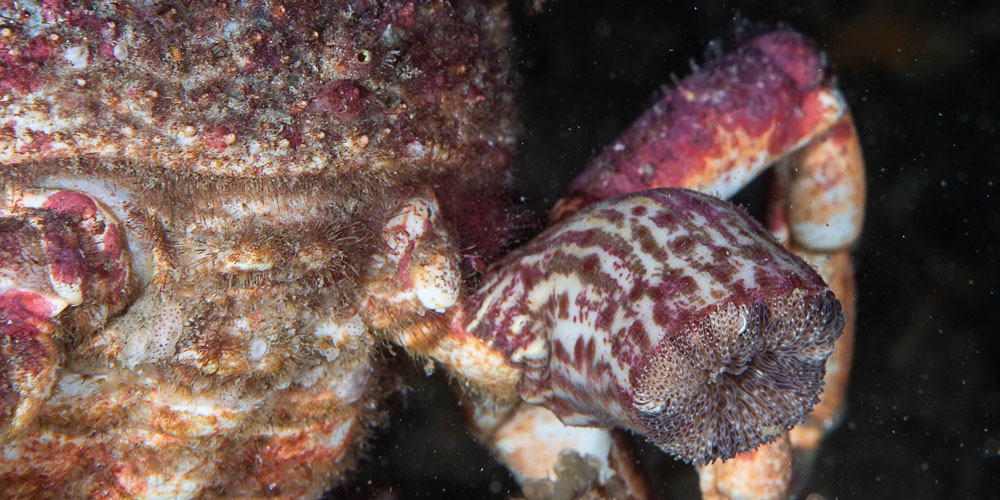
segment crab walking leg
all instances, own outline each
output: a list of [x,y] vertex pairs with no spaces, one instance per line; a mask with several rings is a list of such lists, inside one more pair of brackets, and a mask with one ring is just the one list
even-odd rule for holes
[[529,498],[554,498],[554,491],[574,491],[578,497],[587,492],[598,494],[602,497],[643,499],[649,497],[646,479],[630,451],[630,447],[621,435],[605,428],[568,426],[548,409],[520,401],[500,402],[476,392],[465,391],[462,395],[462,405],[467,411],[472,430],[481,441],[489,445],[496,457],[508,467]]
[[789,431],[791,446],[775,450],[761,448],[724,463],[717,463],[698,469],[705,498],[784,498],[790,486],[790,474],[776,474],[772,467],[780,453],[785,453],[784,460],[790,464],[792,449],[808,453],[814,451],[825,434],[837,424],[842,412],[853,351],[855,331],[855,286],[849,252],[845,249],[856,240],[862,226],[865,190],[864,169],[859,142],[849,113],[844,113],[837,123],[804,147],[790,155],[776,166],[776,182],[768,208],[768,225],[774,235],[791,250],[817,270],[842,304],[845,320],[844,332],[827,361],[823,393],[805,422]]
[[788,433],[783,433],[781,437],[775,441],[751,451],[740,454],[726,462],[715,462],[698,468],[699,479],[703,500],[753,499],[758,500],[779,500],[787,498],[792,478],[792,456]]
[[676,88],[661,99],[614,142],[605,148],[573,183],[568,194],[553,207],[549,220],[557,220],[591,203],[614,195],[660,187],[686,187],[727,199],[733,195],[770,164],[803,145],[838,121],[847,108],[842,97],[831,85],[822,58],[801,35],[788,31],[776,31],[759,36],[744,44],[735,52],[713,61],[679,83]]
[[[43,295],[8,289],[0,295],[0,384],[0,438],[0,443],[5,443],[10,436],[14,435],[32,421],[49,394],[56,377],[57,368],[61,363],[61,352],[54,337],[57,327],[51,317],[63,309]],[[4,244],[8,238],[3,235]]]
[[662,189],[631,194],[595,204],[558,223],[493,266],[466,310],[466,330],[484,339],[524,373],[518,389],[525,402],[546,406],[568,425],[622,427],[644,435],[662,449],[694,464],[728,458],[773,440],[802,420],[818,399],[825,363],[844,324],[839,304],[813,269],[776,243],[755,220],[725,202],[688,190]]
[[807,423],[792,430],[791,438],[794,448],[811,452],[821,439],[837,422],[842,410],[853,350],[855,331],[855,287],[853,268],[847,248],[855,242],[862,228],[865,198],[864,163],[858,138],[850,113],[845,113],[836,124],[809,144],[782,161],[775,168],[777,181],[773,187],[773,195],[768,208],[768,226],[779,239],[795,253],[808,262],[818,271],[842,303],[846,319],[844,332],[828,362],[823,394]]
[[31,421],[50,394],[62,357],[60,330],[56,317],[70,306],[88,306],[87,318],[77,322],[102,323],[108,316],[124,307],[129,282],[130,262],[117,221],[105,208],[88,196],[71,191],[59,190],[24,192],[9,190],[0,204],[0,441],[4,441],[22,429]]
[[819,401],[809,415],[808,420],[790,431],[791,443],[795,449],[810,452],[816,449],[822,438],[840,422],[846,400],[845,396],[853,357],[856,329],[856,290],[850,254],[846,249],[832,254],[824,254],[812,253],[792,247],[793,251],[816,268],[842,304],[845,320],[843,335],[836,342],[833,352],[827,361],[824,379],[824,389]]

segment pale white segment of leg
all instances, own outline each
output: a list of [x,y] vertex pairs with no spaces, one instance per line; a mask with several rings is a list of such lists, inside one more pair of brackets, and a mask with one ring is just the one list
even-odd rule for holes
[[785,204],[786,217],[793,240],[799,245],[813,251],[831,252],[847,247],[856,240],[860,233],[864,216],[865,190],[864,163],[858,138],[850,114],[846,112],[838,122],[808,145],[789,157],[778,166],[778,178],[786,197]]
[[512,471],[520,484],[530,479],[556,479],[554,467],[558,462],[559,454],[564,450],[575,450],[581,457],[592,456],[600,463],[600,476],[602,480],[607,480],[615,474],[609,463],[609,456],[613,442],[609,430],[592,427],[571,427],[564,424],[550,411],[538,406],[522,404],[516,411],[495,433],[490,439],[500,458]]
[[434,255],[422,262],[416,268],[411,270],[414,290],[417,300],[426,308],[441,313],[456,303],[459,294],[460,276],[459,270],[452,260],[442,255]]
[[484,386],[501,392],[512,391],[522,377],[521,370],[507,363],[503,354],[490,348],[484,340],[466,333],[461,324],[461,318],[455,317],[452,322],[450,332],[436,344],[429,354],[449,368],[452,372]]

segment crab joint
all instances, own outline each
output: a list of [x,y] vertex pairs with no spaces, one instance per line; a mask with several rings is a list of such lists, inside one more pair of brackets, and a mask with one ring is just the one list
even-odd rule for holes
[[388,248],[385,261],[394,266],[394,277],[399,291],[394,299],[410,300],[415,299],[423,308],[440,313],[454,305],[459,296],[460,275],[457,264],[451,256],[449,239],[443,229],[434,224],[440,209],[432,195],[412,197],[387,223],[383,231],[383,238]]
[[[704,67],[679,83],[591,162],[586,171],[574,180],[569,194],[558,202],[549,217],[553,222],[588,204],[617,194],[661,187],[687,187],[723,198],[730,197],[771,164],[828,130],[844,116],[847,106],[842,95],[835,89],[823,59],[800,34],[788,31],[774,31],[749,40],[733,53],[707,63]],[[834,141],[833,148],[841,148],[842,141]],[[843,198],[857,198],[853,191]]]

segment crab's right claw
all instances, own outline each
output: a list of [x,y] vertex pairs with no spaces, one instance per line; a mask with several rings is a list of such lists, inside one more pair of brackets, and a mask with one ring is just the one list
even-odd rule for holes
[[55,328],[45,312],[51,308],[51,304],[46,304],[44,299],[30,294],[5,292],[0,297],[0,443],[27,425],[33,419],[41,405],[47,399],[55,379],[61,356],[53,337]]
[[59,317],[68,307],[81,306],[73,322],[79,332],[85,333],[103,323],[106,318],[125,308],[128,294],[130,260],[117,220],[107,209],[86,195],[67,190],[44,190],[29,192],[11,190],[0,202],[0,442],[4,442],[30,423],[49,396],[63,358]]

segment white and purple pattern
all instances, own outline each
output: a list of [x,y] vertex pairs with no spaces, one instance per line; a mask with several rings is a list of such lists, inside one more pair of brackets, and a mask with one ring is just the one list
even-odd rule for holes
[[550,408],[568,425],[615,425],[639,432],[682,459],[698,463],[729,457],[769,441],[804,418],[821,392],[824,363],[844,325],[839,304],[815,270],[775,242],[755,220],[726,202],[690,190],[658,189],[617,197],[591,206],[558,223],[492,267],[473,302],[467,328],[507,355],[510,363],[525,370],[520,390],[524,400]]

